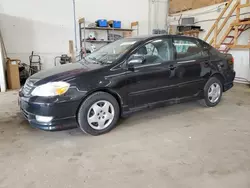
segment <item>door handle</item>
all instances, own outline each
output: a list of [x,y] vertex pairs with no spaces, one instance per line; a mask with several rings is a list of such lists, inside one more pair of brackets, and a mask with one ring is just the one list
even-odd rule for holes
[[210,62],[209,60],[205,60],[204,63],[204,67],[208,67]]
[[172,70],[176,69],[176,66],[174,65],[169,65],[169,69]]
[[204,63],[206,65],[210,64],[209,63],[209,60],[205,60]]

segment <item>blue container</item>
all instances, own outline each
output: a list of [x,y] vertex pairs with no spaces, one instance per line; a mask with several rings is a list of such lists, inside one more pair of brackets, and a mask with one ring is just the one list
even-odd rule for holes
[[115,28],[121,28],[121,21],[111,20],[108,22],[110,27]]
[[96,21],[97,27],[108,27],[108,23],[107,20],[103,19],[100,19]]
[[121,21],[115,21],[114,19],[113,23],[113,27],[116,28],[121,28]]

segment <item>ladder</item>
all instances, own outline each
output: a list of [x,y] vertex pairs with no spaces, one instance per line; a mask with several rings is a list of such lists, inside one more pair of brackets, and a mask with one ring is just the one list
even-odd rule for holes
[[[233,13],[236,9],[239,4],[240,4],[240,0],[236,0],[235,4],[234,5],[228,13],[227,12],[227,11],[234,0],[229,0],[231,1],[228,1],[222,12],[220,14],[213,25],[208,32],[204,39],[206,41],[210,40],[209,41],[209,44],[212,45],[212,44],[216,44],[217,37],[218,35],[223,29],[227,22],[230,18]],[[225,19],[220,23],[221,20],[226,13]],[[214,34],[212,37],[212,33]]]
[[[233,25],[230,25],[230,27],[228,29],[225,33],[221,40],[219,42],[215,47],[221,52],[223,53],[227,53],[233,46],[234,45],[234,41],[239,38],[240,36],[248,27],[247,25],[240,25],[238,28],[238,33],[236,37],[236,39],[235,38],[235,34],[234,36],[235,29]],[[224,46],[224,48],[222,47],[220,46]]]
[[[250,47],[250,43],[243,45],[238,44],[237,45],[239,36],[246,30],[250,28],[250,18],[240,19],[240,12],[242,8],[245,8],[250,7],[250,0],[246,0],[245,4],[241,4],[241,0],[230,0],[225,4],[226,6],[225,7],[215,22],[206,35],[204,39],[206,41],[211,45],[212,45],[220,51],[226,53],[232,48],[242,48],[249,49]],[[236,18],[228,28],[225,28],[226,24],[233,14],[235,11],[236,13]],[[223,32],[223,34],[219,41],[219,43],[217,39],[221,32]],[[224,14],[226,14],[224,21],[220,20],[223,18]]]

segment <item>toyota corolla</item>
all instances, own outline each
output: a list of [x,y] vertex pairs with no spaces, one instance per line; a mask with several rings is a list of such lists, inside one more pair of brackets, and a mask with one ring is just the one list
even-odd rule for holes
[[200,39],[182,36],[160,35],[153,36],[143,36],[132,38],[127,38],[116,41],[103,47],[89,55],[79,62],[70,64],[62,65],[49,70],[42,71],[30,77],[26,82],[24,86],[19,93],[19,100],[20,108],[26,118],[32,126],[40,129],[52,131],[79,127],[82,131],[91,135],[98,135],[106,133],[113,129],[121,116],[125,116],[133,112],[148,108],[162,105],[175,104],[191,100],[201,100],[205,106],[212,107],[216,106],[220,101],[223,93],[232,87],[235,76],[233,57],[229,54],[223,54]]

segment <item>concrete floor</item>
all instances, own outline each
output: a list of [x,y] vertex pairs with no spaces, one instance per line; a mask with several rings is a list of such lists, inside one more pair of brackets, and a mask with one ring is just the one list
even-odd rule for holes
[[67,188],[84,187],[88,188],[107,187],[131,188],[146,187],[159,188],[163,187],[176,188],[225,188],[250,188],[250,88],[238,85],[225,94],[220,105],[214,108],[203,108],[197,101],[138,113],[120,122],[118,127],[108,134],[97,137],[93,137],[82,134],[79,129],[57,132],[46,132],[31,128],[25,120],[18,115],[17,98],[17,92],[0,93],[0,188],[41,188],[54,187]]

